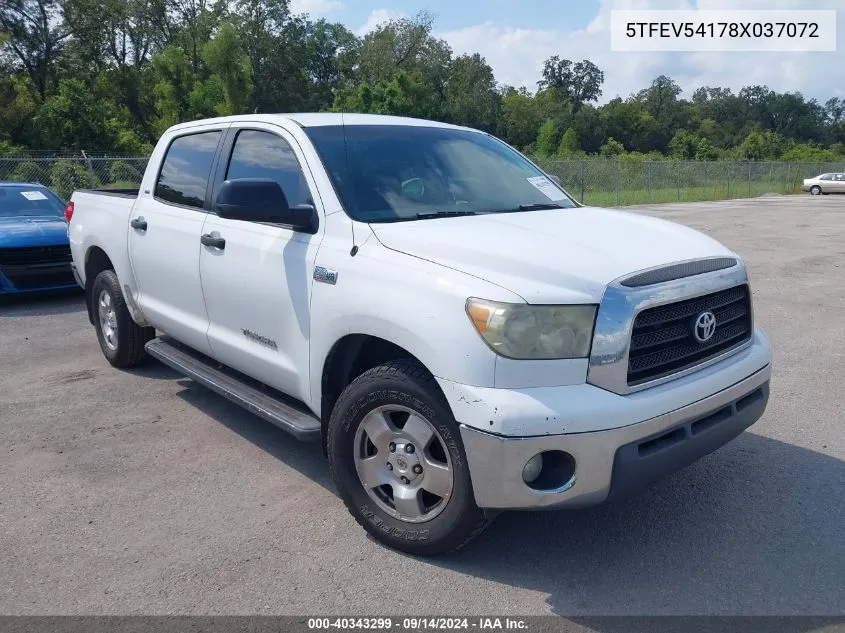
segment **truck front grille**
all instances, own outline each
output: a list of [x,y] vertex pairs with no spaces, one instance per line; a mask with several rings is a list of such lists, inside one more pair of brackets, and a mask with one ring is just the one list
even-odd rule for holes
[[[750,293],[748,285],[741,285],[729,289],[691,299],[647,309],[638,314],[633,325],[629,357],[627,380],[630,387],[679,372],[704,362],[749,340],[752,333],[752,323]],[[695,336],[696,319],[705,312],[711,312],[715,317],[715,330],[709,340],[701,343]]]

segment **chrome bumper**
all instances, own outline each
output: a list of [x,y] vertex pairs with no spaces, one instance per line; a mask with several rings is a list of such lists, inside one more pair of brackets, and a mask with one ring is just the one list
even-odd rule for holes
[[[589,506],[601,503],[611,496],[617,496],[679,469],[720,447],[759,419],[767,404],[771,365],[767,366],[730,387],[689,405],[639,423],[606,431],[521,438],[493,435],[462,424],[461,433],[468,460],[476,502],[482,508],[519,509]],[[526,462],[537,453],[551,450],[565,451],[575,459],[575,469],[573,477],[554,490],[535,490],[525,484],[521,475]]]

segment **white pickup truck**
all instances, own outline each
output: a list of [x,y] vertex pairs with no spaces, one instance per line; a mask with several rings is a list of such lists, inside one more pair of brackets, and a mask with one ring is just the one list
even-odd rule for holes
[[325,113],[241,116],[191,122],[168,129],[155,148],[138,191],[77,191],[66,209],[75,274],[86,291],[89,315],[105,357],[115,367],[131,367],[150,355],[300,438],[321,440],[340,496],[356,520],[378,540],[414,554],[437,554],[457,548],[477,534],[499,510],[576,507],[601,503],[685,466],[735,437],[762,416],[769,396],[771,352],[766,336],[754,324],[747,270],[738,256],[712,239],[687,227],[641,215],[584,207],[573,200],[555,180],[515,150],[484,132],[433,122],[382,116]]

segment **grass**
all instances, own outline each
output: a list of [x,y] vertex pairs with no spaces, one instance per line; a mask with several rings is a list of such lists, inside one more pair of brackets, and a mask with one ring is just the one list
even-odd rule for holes
[[603,190],[586,187],[582,201],[580,187],[568,188],[569,193],[586,205],[602,207],[608,207],[643,204],[682,202],[696,202],[700,201],[758,197],[768,193],[790,194],[800,192],[800,186],[792,183],[754,182],[735,182],[715,182],[708,185],[659,188],[622,188],[618,191],[614,190]]

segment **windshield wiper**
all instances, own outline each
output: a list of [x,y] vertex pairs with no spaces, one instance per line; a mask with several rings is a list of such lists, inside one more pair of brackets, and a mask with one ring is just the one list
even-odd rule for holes
[[515,209],[510,211],[525,211],[546,210],[559,209],[566,208],[557,204],[545,203],[538,203],[534,204],[521,204]]
[[416,219],[429,219],[441,217],[450,217],[467,216],[476,215],[476,211],[435,211],[437,212],[420,213],[416,214]]

